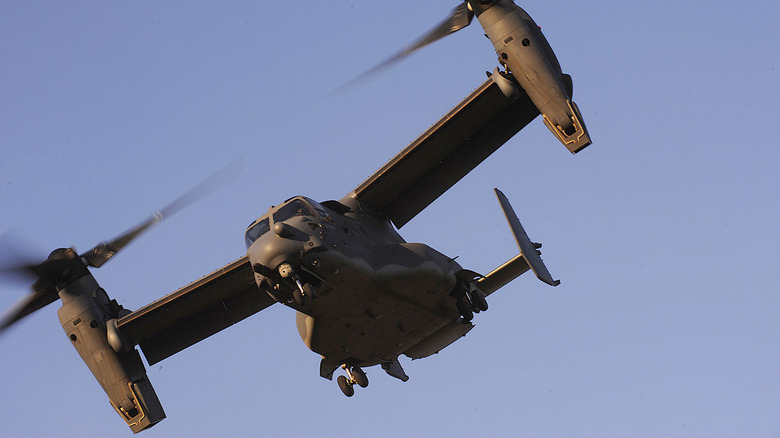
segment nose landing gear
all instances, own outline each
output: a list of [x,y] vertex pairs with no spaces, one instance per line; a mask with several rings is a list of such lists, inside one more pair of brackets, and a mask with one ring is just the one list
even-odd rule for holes
[[306,299],[309,298],[313,299],[317,297],[316,290],[310,283],[306,283],[302,284],[299,278],[295,278],[297,289],[293,291],[293,298],[299,306],[303,306],[306,302]]
[[278,268],[279,273],[282,278],[291,278],[295,283],[297,287],[292,294],[294,300],[299,306],[303,306],[307,299],[313,299],[317,297],[316,289],[309,283],[303,283],[300,276],[298,274],[289,263],[283,263]]
[[352,397],[355,391],[353,386],[356,384],[365,389],[369,383],[366,373],[360,367],[348,367],[346,364],[341,366],[346,371],[346,376],[342,375],[337,378],[338,385],[342,392],[348,397]]

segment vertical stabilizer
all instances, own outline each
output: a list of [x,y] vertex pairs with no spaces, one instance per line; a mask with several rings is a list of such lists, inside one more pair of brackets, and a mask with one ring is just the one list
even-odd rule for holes
[[497,187],[495,191],[513,234],[521,252],[523,258],[534,273],[540,280],[552,286],[556,286],[560,284],[560,280],[553,280],[552,276],[546,267],[540,256],[538,249],[542,246],[531,242],[507,198]]

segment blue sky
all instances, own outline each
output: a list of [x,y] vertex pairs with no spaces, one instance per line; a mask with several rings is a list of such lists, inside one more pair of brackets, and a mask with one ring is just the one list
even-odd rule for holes
[[[405,384],[369,367],[370,387],[349,400],[318,374],[319,358],[299,340],[292,310],[276,306],[148,369],[168,418],[143,436],[327,436],[780,437],[780,298],[778,294],[780,259],[777,126],[780,85],[776,2],[603,2],[521,2],[542,28],[574,84],[574,94],[595,144],[572,157],[537,119],[401,231],[409,242],[424,242],[484,274],[516,254],[516,248],[491,188],[505,191],[533,240],[544,242],[544,259],[561,286],[552,289],[526,274],[495,295],[469,335],[431,359],[401,362],[412,379]],[[85,250],[128,229],[227,163],[244,156],[245,167],[234,183],[160,225],[94,274],[103,287],[126,308],[137,308],[243,255],[243,228],[272,205],[298,193],[322,200],[343,197],[479,85],[497,64],[492,48],[476,24],[423,50],[365,85],[333,96],[329,92],[384,59],[440,21],[457,4],[440,1],[382,3],[260,2],[4,2],[0,4],[0,227],[26,239],[39,257],[62,245]],[[62,333],[53,304],[21,322],[0,339],[0,435],[12,437],[131,435]],[[2,284],[0,308],[7,308],[26,290]]]

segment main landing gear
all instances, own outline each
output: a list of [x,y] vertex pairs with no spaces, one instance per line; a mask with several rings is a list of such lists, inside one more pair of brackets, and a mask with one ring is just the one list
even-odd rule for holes
[[488,308],[485,293],[473,286],[466,289],[458,296],[456,305],[461,317],[461,321],[464,323],[469,323],[473,318],[473,314],[482,311],[486,311]]
[[345,371],[347,375],[346,376],[342,375],[337,378],[338,385],[342,392],[348,397],[352,397],[355,391],[353,386],[356,384],[365,389],[369,383],[367,376],[361,368],[357,367],[347,367],[346,365],[342,365],[342,367]]

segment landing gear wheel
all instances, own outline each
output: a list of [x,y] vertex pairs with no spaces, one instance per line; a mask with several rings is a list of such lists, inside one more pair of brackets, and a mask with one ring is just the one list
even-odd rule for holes
[[478,291],[474,291],[471,295],[472,301],[476,309],[480,311],[486,311],[488,308],[488,304],[484,296]]
[[299,306],[303,306],[305,303],[305,299],[300,290],[296,289],[292,292],[293,299]]
[[346,397],[353,397],[355,391],[352,384],[347,380],[346,376],[341,376],[337,377],[337,382],[339,387]]
[[369,385],[369,381],[365,372],[361,368],[357,367],[353,367],[351,370],[352,378],[356,384],[363,388],[365,388]]
[[470,304],[467,302],[465,297],[457,301],[457,307],[463,322],[466,323],[470,322],[473,318],[473,313]]
[[316,289],[309,283],[305,283],[303,286],[303,289],[305,293],[305,296],[310,299],[313,299],[317,297]]

